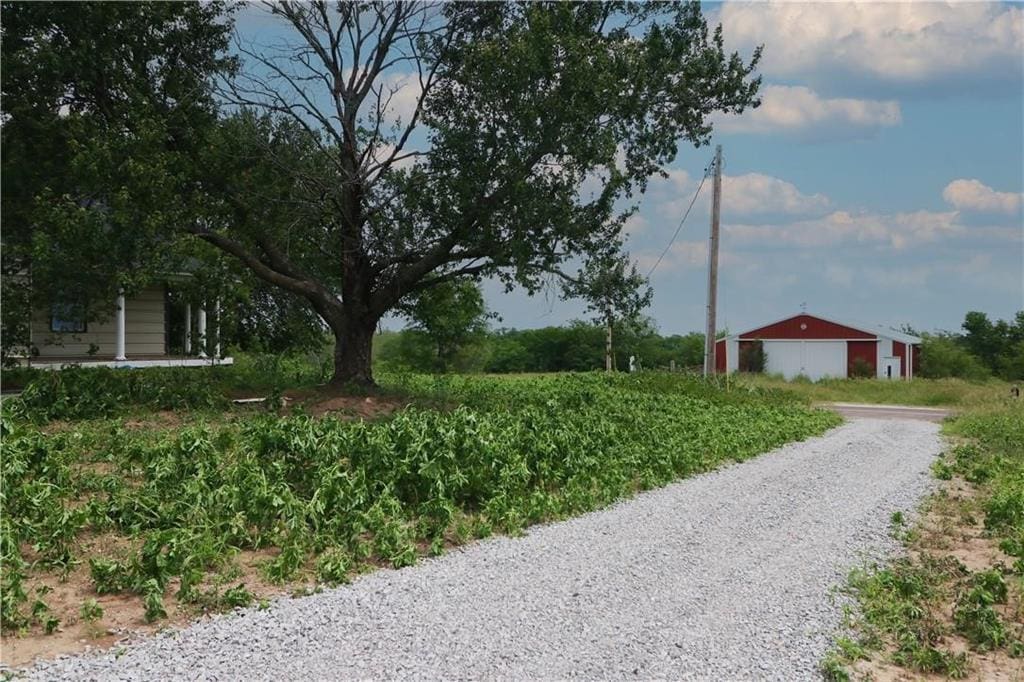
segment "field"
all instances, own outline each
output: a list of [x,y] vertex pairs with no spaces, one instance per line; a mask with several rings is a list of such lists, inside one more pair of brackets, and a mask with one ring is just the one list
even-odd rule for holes
[[[30,378],[22,397],[3,402],[2,529],[4,657],[9,664],[78,647],[81,639],[108,646],[121,630],[188,620],[201,614],[259,602],[273,593],[309,591],[382,566],[405,567],[421,557],[497,532],[514,534],[531,524],[564,518],[609,504],[614,500],[821,432],[840,421],[834,414],[810,409],[802,398],[769,388],[731,385],[730,391],[684,375],[557,375],[527,378],[384,376],[382,394],[341,400],[326,398],[310,387],[316,377],[283,367],[274,381],[244,368],[206,370],[76,370]],[[234,408],[226,398],[258,389],[272,397],[263,408]],[[306,385],[285,408],[286,385]]]

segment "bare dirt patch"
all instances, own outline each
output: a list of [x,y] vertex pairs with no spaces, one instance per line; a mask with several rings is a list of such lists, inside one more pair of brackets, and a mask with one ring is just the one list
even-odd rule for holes
[[186,420],[182,413],[169,410],[163,410],[147,414],[145,417],[140,417],[124,420],[124,427],[135,430],[144,429],[168,429],[181,427]]
[[357,419],[372,420],[386,417],[408,406],[411,401],[403,397],[381,393],[368,395],[339,395],[336,390],[325,385],[309,388],[291,389],[275,396],[269,392],[238,394],[233,399],[251,401],[235,406],[236,414],[242,414],[256,410],[273,409],[275,413],[284,414],[300,412],[316,417],[330,416],[345,419]]
[[[231,587],[242,585],[252,595],[254,604],[284,594],[305,593],[310,588],[299,578],[283,585],[272,584],[264,578],[260,566],[275,555],[278,550],[240,551],[217,571],[209,573],[200,590],[210,598],[193,603],[180,602],[175,595],[179,585],[177,579],[170,581],[164,600],[167,618],[154,623],[146,622],[143,598],[133,593],[99,595],[95,591],[87,562],[80,563],[64,576],[46,572],[32,572],[27,579],[24,587],[31,598],[38,597],[46,602],[52,615],[59,619],[60,625],[52,634],[46,634],[40,625],[15,633],[4,633],[0,647],[0,665],[22,668],[36,660],[95,649],[109,649],[121,643],[171,627],[184,626],[211,613],[224,611],[215,604],[216,595]],[[137,548],[132,540],[105,533],[84,539],[79,550],[83,556],[114,558],[124,558]],[[102,610],[102,616],[91,623],[82,618],[81,605],[93,598]]]
[[329,416],[343,418],[372,420],[385,417],[408,406],[410,402],[407,398],[381,393],[366,395],[339,395],[336,390],[325,385],[313,388],[289,390],[283,393],[285,409],[292,412],[300,411],[315,417]]
[[387,416],[405,407],[407,402],[392,397],[380,396],[338,396],[310,402],[303,405],[307,412],[314,416],[323,416],[327,415],[371,420]]

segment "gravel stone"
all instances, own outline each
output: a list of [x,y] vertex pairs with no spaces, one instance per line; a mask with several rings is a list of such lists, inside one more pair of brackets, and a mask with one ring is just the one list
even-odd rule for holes
[[854,420],[824,435],[632,498],[606,509],[563,522],[531,528],[524,538],[492,538],[403,570],[382,570],[357,579],[353,584],[306,597],[276,599],[268,610],[244,609],[130,644],[122,651],[64,657],[27,670],[30,679],[133,680],[466,679],[606,679],[795,680],[820,678],[817,667],[841,624],[841,597],[835,592],[852,566],[898,551],[899,545],[891,536],[890,513],[899,510],[909,514],[932,485],[928,467],[942,448],[937,425],[926,421]]

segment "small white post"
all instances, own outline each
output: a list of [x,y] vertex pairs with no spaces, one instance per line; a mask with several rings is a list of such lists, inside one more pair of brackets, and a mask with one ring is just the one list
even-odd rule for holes
[[191,303],[185,303],[185,325],[184,348],[184,352],[187,357],[191,352],[191,342],[192,338],[191,333],[191,319],[192,321],[191,307]]
[[215,328],[214,326],[215,342],[214,357],[218,359],[221,358],[221,341],[220,337],[221,325],[221,313],[220,300],[218,297],[215,301],[214,313],[215,317]]
[[206,311],[205,307],[201,306],[198,311],[197,327],[198,341],[198,355],[201,359],[207,357],[206,347],[207,343],[206,332],[207,328]]
[[126,307],[124,293],[122,288],[117,297],[116,328],[116,346],[115,361],[126,361],[125,327],[126,318],[125,307]]

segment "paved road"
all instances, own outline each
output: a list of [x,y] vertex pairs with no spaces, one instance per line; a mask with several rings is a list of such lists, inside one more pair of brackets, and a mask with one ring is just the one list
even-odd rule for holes
[[936,425],[916,420],[854,420],[819,437],[642,495],[599,512],[530,530],[524,538],[493,538],[401,571],[381,570],[346,586],[301,599],[281,599],[265,610],[249,609],[141,642],[115,654],[65,659],[30,671],[35,679],[147,680],[450,679],[607,679],[802,680],[819,678],[818,665],[840,623],[842,614],[832,591],[864,557],[896,550],[889,525],[891,512],[911,510],[932,484],[927,470],[941,446]]
[[861,419],[865,418],[878,419],[918,420],[933,422],[940,422],[953,413],[950,409],[909,406],[848,403],[827,403],[822,406],[835,410],[849,419]]

